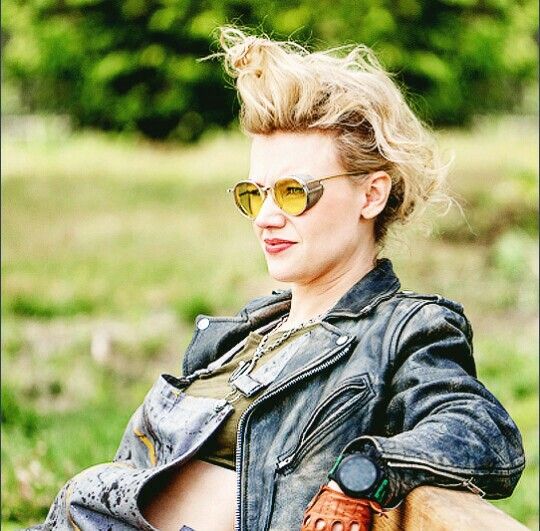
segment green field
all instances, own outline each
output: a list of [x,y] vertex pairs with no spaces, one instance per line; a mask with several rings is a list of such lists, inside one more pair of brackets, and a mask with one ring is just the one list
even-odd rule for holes
[[[247,221],[237,214],[224,189],[247,174],[248,142],[237,134],[208,136],[198,147],[165,146],[87,133],[72,135],[46,135],[34,140],[15,140],[4,134],[2,150],[2,529],[14,529],[43,519],[59,487],[80,469],[111,459],[129,416],[159,372],[177,372],[197,313],[234,313],[248,298],[268,292],[275,284],[266,277],[264,262]],[[470,132],[440,132],[443,147],[456,153],[450,184],[463,205],[464,215],[456,208],[443,218],[433,218],[433,233],[400,228],[383,255],[391,257],[405,289],[439,293],[462,302],[475,330],[475,351],[480,377],[510,411],[523,433],[528,465],[513,497],[495,504],[534,530],[538,525],[538,468],[537,271],[538,125],[527,118],[509,118],[496,123],[481,123]]]

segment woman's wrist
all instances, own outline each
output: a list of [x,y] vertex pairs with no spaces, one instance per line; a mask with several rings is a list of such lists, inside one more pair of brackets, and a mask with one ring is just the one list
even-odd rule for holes
[[339,486],[337,482],[333,480],[328,480],[330,481],[326,484],[333,490],[335,490],[341,493],[343,493],[343,491]]

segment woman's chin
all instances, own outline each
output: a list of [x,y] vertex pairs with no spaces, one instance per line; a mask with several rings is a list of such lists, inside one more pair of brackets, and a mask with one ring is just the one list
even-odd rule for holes
[[288,283],[292,283],[301,282],[305,275],[305,271],[300,270],[296,270],[290,266],[286,267],[280,264],[281,265],[274,264],[267,262],[267,267],[269,275],[275,280],[279,282]]
[[269,269],[269,274],[272,279],[279,282],[287,283],[294,282],[294,279],[290,277],[292,276],[291,275],[284,272],[274,272],[270,270]]

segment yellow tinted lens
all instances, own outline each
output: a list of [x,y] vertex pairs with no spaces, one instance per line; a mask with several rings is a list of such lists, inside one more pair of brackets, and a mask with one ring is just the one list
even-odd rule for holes
[[277,181],[274,186],[274,195],[277,205],[285,212],[292,215],[299,215],[306,209],[307,203],[307,194],[301,182],[294,178],[285,178]]
[[255,218],[260,210],[264,200],[264,198],[260,190],[254,183],[246,182],[240,182],[234,188],[234,197],[236,205],[244,214],[250,218]]

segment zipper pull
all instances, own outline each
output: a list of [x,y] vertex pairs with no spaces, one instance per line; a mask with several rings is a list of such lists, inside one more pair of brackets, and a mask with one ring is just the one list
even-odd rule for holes
[[482,498],[484,498],[486,494],[483,490],[473,483],[473,479],[472,477],[466,481],[464,481],[462,485],[469,490],[475,494],[479,495]]
[[295,452],[291,455],[279,462],[278,463],[277,467],[278,471],[281,470],[286,467],[293,461]]

